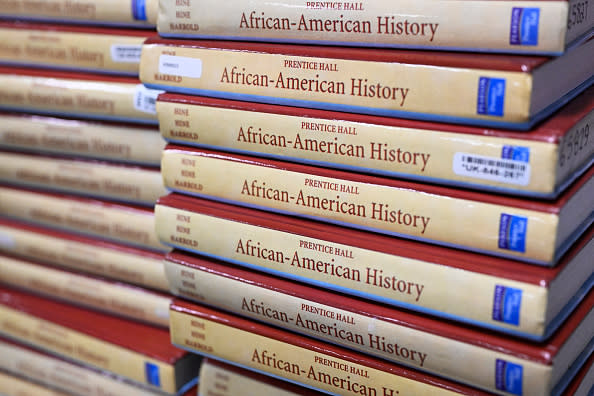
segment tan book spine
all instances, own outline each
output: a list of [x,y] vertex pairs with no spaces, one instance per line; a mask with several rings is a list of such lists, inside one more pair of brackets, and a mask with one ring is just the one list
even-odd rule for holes
[[[552,1],[495,2],[489,1],[452,1],[444,2],[409,0],[403,1],[396,10],[390,0],[353,2],[301,2],[289,0],[276,2],[254,1],[247,3],[240,1],[228,1],[222,6],[214,0],[204,0],[181,2],[170,0],[160,2],[157,28],[162,35],[236,38],[301,42],[316,42],[405,47],[481,49],[514,51],[561,52],[565,49],[568,9],[568,2]],[[513,7],[536,9],[535,18],[530,24],[516,25],[512,18]],[[537,36],[529,44],[510,40],[513,26],[522,27],[524,35],[530,30]],[[592,18],[575,18],[574,32]]]
[[0,310],[0,332],[10,338],[42,349],[48,352],[113,373],[145,385],[151,385],[147,380],[145,369],[146,365],[150,364],[158,371],[161,385],[160,390],[171,393],[176,393],[175,372],[173,365],[150,358],[139,353],[96,338],[87,334],[76,331],[4,306]]
[[0,0],[0,14],[27,17],[47,18],[53,20],[76,21],[91,21],[109,23],[140,24],[155,25],[157,20],[158,0],[128,0],[124,1],[118,0],[85,0],[73,2],[68,0]]
[[0,257],[0,281],[13,287],[29,290],[34,293],[38,293],[74,304],[78,304],[136,320],[167,328],[169,324],[169,305],[172,297],[155,293],[142,288],[132,287],[118,283],[113,283],[39,265],[7,257]]
[[73,77],[68,79],[10,74],[0,74],[0,101],[2,108],[32,111],[54,114],[61,114],[115,120],[133,121],[156,124],[156,116],[155,105],[156,97],[161,91],[149,89],[140,84],[105,81],[78,80]]
[[138,255],[128,251],[105,248],[100,245],[91,245],[38,233],[30,232],[8,227],[0,226],[0,250],[4,253],[35,261],[36,260],[63,268],[100,276],[161,291],[169,291],[169,286],[165,274],[162,259],[142,255]]
[[[0,367],[4,370],[15,375],[19,375],[40,383],[77,395],[98,396],[110,396],[123,395],[138,396],[161,395],[163,394],[131,385],[112,376],[103,375],[98,372],[70,363],[64,360],[57,359],[8,343],[0,342],[0,355],[4,358],[0,359]],[[37,392],[31,395],[36,396]]]
[[154,214],[152,211],[144,211],[132,210],[126,206],[104,205],[91,201],[84,201],[64,199],[58,196],[53,196],[20,190],[0,187],[0,213],[6,216],[31,223],[58,228],[64,230],[79,232],[87,235],[98,236],[109,240],[164,252],[170,249],[160,242],[156,234]]
[[[393,234],[458,246],[479,251],[520,257],[548,263],[553,260],[556,243],[558,216],[547,213],[419,192],[410,189],[390,187],[294,172],[242,162],[229,161],[212,156],[201,156],[181,150],[165,150],[162,159],[161,170],[166,187],[174,190],[197,194],[284,212],[325,219],[329,221],[351,224]],[[525,227],[522,235],[525,242],[521,249],[505,249],[499,246],[499,233],[502,218],[522,219],[524,225],[538,223],[538,227]]]
[[[438,375],[495,392],[496,360],[504,360],[523,367],[524,389],[530,389],[530,396],[548,395],[552,370],[551,366],[535,362],[531,359],[523,359],[495,350],[382,319],[288,294],[281,291],[256,286],[249,282],[244,282],[166,261],[165,268],[173,294],[229,312],[244,316],[368,354],[412,367]],[[465,356],[462,365],[454,356]]]
[[32,156],[25,156],[13,153],[0,152],[0,180],[9,183],[25,187],[38,188],[46,188],[58,191],[79,194],[137,204],[152,206],[159,197],[166,194],[158,169],[127,166],[112,163],[102,162],[83,161]]
[[88,70],[106,72],[114,72],[123,74],[134,75],[138,74],[142,44],[146,37],[92,33],[62,32],[47,30],[21,29],[2,27],[0,31],[0,35],[6,40],[4,45],[0,45],[0,61],[22,64],[61,67],[72,69]]
[[52,389],[47,388],[32,382],[27,381],[22,378],[0,372],[0,393],[4,396],[71,396],[71,395]]
[[51,118],[39,117],[32,118],[7,115],[1,115],[0,120],[0,145],[12,149],[70,155],[143,164],[154,166],[160,166],[160,155],[165,145],[165,141],[156,128],[144,127],[135,127]]
[[[177,45],[144,44],[141,56],[140,78],[143,83],[151,86],[213,91],[225,94],[243,94],[287,100],[304,100],[335,105],[355,106],[390,112],[422,113],[468,119],[518,123],[529,121],[530,116],[532,77],[526,73],[426,65],[326,58],[244,51],[221,50],[214,48],[201,48]],[[501,113],[490,115],[477,112],[477,100],[480,80],[486,77],[505,81],[505,89]]]
[[[283,272],[293,277],[309,280],[316,284],[331,285],[333,289],[353,291],[362,296],[371,296],[380,300],[396,301],[403,306],[451,315],[479,322],[537,335],[543,334],[546,326],[547,288],[539,286],[409,258],[350,246],[224,219],[157,204],[155,211],[158,236],[165,242],[209,255],[262,268],[269,272]],[[524,296],[517,326],[492,319],[493,293],[500,286],[521,290]],[[226,236],[224,242],[216,236],[224,232]],[[189,289],[180,287],[179,278],[176,287],[188,293]],[[451,293],[454,284],[457,292]],[[473,304],[466,304],[472,298]]]

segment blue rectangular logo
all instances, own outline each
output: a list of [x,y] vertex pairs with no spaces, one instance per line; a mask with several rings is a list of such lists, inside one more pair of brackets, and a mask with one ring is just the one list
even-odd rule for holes
[[479,114],[503,117],[504,109],[505,90],[506,80],[499,78],[480,77],[478,82],[477,103],[477,113]]
[[502,286],[503,285],[496,285],[494,292],[492,312],[492,318],[494,320],[518,326],[520,321],[520,312],[522,297],[522,290],[514,288]]
[[528,219],[525,217],[501,213],[500,220],[498,242],[498,248],[503,249],[510,250],[524,253],[525,251],[526,236]]
[[538,45],[539,21],[539,16],[540,12],[539,8],[532,8],[514,7],[512,10],[510,25],[510,45],[519,45],[534,46]]
[[158,366],[154,364],[149,362],[145,362],[145,373],[146,381],[150,384],[159,387],[161,386],[160,379],[159,368]]
[[145,21],[147,20],[146,11],[145,0],[132,0],[132,14],[134,19],[136,20]]
[[521,365],[505,361],[497,358],[495,368],[496,371],[495,376],[495,384],[497,389],[506,392],[516,395],[522,395],[523,389],[523,368]]
[[524,162],[528,163],[530,158],[530,149],[527,147],[515,146],[503,145],[502,150],[501,159],[507,159]]

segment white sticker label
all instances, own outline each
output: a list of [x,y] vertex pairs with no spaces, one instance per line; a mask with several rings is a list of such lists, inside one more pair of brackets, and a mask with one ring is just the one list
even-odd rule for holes
[[202,63],[200,59],[169,55],[160,55],[159,60],[159,73],[194,78],[200,78],[202,71]]
[[474,154],[462,153],[455,153],[453,163],[453,170],[455,174],[465,176],[494,181],[504,183],[520,185],[528,185],[530,181],[531,168],[529,163],[525,161],[483,156]]
[[134,98],[134,106],[136,110],[152,114],[156,114],[156,106],[157,96],[166,91],[160,90],[150,89],[139,83],[136,88]]
[[115,44],[110,47],[111,58],[114,62],[131,63],[139,63],[140,59],[142,46],[140,45],[133,45]]

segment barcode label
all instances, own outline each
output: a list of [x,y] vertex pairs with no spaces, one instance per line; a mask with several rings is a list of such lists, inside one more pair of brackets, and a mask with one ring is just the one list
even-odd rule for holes
[[140,59],[142,46],[140,45],[131,45],[115,44],[110,47],[111,58],[114,62],[129,63],[140,63]]
[[156,106],[157,96],[165,91],[160,90],[156,90],[147,88],[143,85],[139,84],[136,89],[134,100],[134,105],[135,109],[143,112],[152,114],[156,114]]
[[528,185],[530,181],[531,168],[529,163],[525,161],[483,156],[474,154],[462,153],[455,153],[453,163],[453,170],[455,174],[465,176],[494,181],[504,183],[520,185]]

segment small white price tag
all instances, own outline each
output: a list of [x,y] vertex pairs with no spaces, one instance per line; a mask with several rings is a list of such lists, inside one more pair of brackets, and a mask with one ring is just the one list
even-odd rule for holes
[[200,78],[202,73],[202,63],[200,59],[162,54],[159,58],[159,73],[192,78]]

